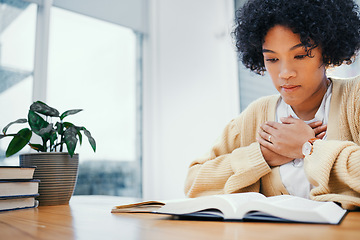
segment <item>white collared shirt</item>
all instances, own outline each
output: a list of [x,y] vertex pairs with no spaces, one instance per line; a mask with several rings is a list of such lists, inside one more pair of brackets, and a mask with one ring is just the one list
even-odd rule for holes
[[[309,198],[310,192],[313,186],[310,183],[307,178],[303,167],[304,159],[294,159],[294,160],[279,167],[282,182],[286,188],[290,195],[293,195],[305,198]],[[308,124],[317,121],[322,121],[324,125],[328,123],[330,103],[332,92],[332,81],[330,83],[319,108],[315,115],[314,119],[304,122]],[[293,110],[291,106],[287,104],[280,98],[277,104],[276,111],[276,121],[279,122],[281,117],[286,117],[291,116],[297,119],[299,119]],[[326,133],[323,139],[324,141],[327,135]]]

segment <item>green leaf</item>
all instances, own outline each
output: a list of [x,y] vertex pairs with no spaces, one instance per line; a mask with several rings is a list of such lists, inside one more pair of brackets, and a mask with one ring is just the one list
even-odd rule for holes
[[39,130],[38,133],[38,135],[45,139],[46,140],[50,138],[50,136],[54,130],[53,128],[53,124],[48,124],[48,126]]
[[63,123],[58,122],[55,124],[57,133],[61,135],[61,133],[62,135],[64,131],[63,128]]
[[49,123],[45,121],[42,117],[33,111],[31,110],[29,110],[28,117],[29,124],[34,133],[39,134],[37,135],[41,136],[40,130],[48,127]]
[[85,136],[87,136],[89,142],[94,152],[96,152],[96,143],[94,138],[92,137],[90,132],[84,127],[83,129]]
[[43,114],[47,116],[55,117],[59,117],[59,113],[56,109],[51,107],[44,103],[40,101],[36,101],[38,102],[34,102],[30,107],[30,110],[35,112]]
[[58,136],[56,132],[56,131],[53,130],[51,133],[49,139],[50,137],[50,146],[53,146],[55,142],[56,141]]
[[17,134],[11,141],[6,151],[6,157],[12,156],[14,154],[18,152],[30,141],[32,134],[31,130],[27,128],[23,128],[25,129],[21,129]]
[[26,123],[27,121],[27,119],[26,119],[22,118],[24,119],[19,119],[10,123],[6,126],[4,127],[2,131],[4,135],[5,134],[6,134],[7,131],[10,126],[16,123]]
[[63,126],[66,128],[75,127],[75,125],[69,122],[63,122]]
[[46,149],[44,149],[43,145],[39,144],[31,144],[30,142],[29,146],[33,149],[39,152],[46,152]]
[[64,112],[64,113],[61,114],[60,119],[62,120],[67,116],[75,114],[83,110],[84,109],[72,109],[74,110],[69,110]]
[[79,142],[81,146],[82,144],[82,136],[81,132],[77,129],[77,134],[79,138]]
[[64,133],[64,140],[65,142],[70,156],[72,157],[75,151],[76,146],[78,139],[76,137],[77,133],[77,129],[76,131],[75,127],[71,127],[67,129],[66,129]]
[[83,137],[82,138],[81,130],[85,129],[83,128],[85,127],[81,127],[75,126],[76,129],[78,134],[80,145],[82,145],[82,141]]

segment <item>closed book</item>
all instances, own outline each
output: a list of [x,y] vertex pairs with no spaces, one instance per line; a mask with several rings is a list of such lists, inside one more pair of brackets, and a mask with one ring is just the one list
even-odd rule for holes
[[0,179],[4,180],[5,179],[32,179],[36,167],[32,166],[31,167],[17,166],[0,166]]
[[36,179],[28,180],[23,180],[13,179],[11,180],[0,180],[0,198],[2,197],[4,198],[16,196],[22,196],[33,195],[38,193],[38,188],[40,180],[34,180]]
[[4,198],[0,198],[0,211],[4,211],[22,209],[29,208],[33,208],[38,206],[38,202],[39,201],[35,200],[35,196],[38,196],[38,194],[35,195],[31,197],[16,197]]

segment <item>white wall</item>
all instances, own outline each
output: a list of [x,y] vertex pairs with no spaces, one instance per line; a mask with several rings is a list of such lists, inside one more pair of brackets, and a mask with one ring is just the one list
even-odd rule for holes
[[144,77],[144,105],[143,182],[143,195],[145,199],[166,199],[184,197],[183,188],[188,166],[192,160],[208,151],[227,123],[239,113],[239,106],[236,56],[230,35],[232,29],[233,7],[233,0],[149,0],[149,34],[145,36]]

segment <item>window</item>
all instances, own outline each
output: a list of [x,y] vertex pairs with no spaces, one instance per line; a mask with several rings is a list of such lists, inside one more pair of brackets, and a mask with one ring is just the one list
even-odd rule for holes
[[137,74],[139,66],[137,62],[138,44],[142,37],[130,29],[83,15],[53,7],[51,11],[51,18],[49,48],[49,71],[47,96],[49,105],[58,108],[60,112],[70,109],[84,109],[83,111],[67,118],[77,125],[84,126],[91,132],[97,143],[97,151],[95,155],[85,138],[82,145],[76,149],[80,156],[80,163],[78,181],[75,190],[75,194],[94,194],[140,196],[141,190],[141,173],[138,144],[140,139],[138,119],[141,112],[137,111]]

